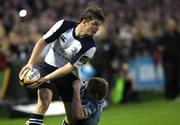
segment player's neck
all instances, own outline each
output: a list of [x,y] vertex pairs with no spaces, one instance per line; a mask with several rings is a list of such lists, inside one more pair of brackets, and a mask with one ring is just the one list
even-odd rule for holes
[[75,29],[75,35],[79,37],[79,38],[83,38],[88,36],[82,29],[84,28],[80,25],[82,24],[77,25],[77,27]]

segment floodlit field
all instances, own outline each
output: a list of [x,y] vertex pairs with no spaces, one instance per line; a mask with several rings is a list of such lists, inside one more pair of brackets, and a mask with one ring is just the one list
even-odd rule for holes
[[[135,104],[125,104],[121,105],[111,106],[104,110],[102,118],[100,122],[100,125],[180,125],[180,100],[170,101],[165,100],[162,98],[158,99],[153,100],[153,99],[143,101],[143,102]],[[2,112],[1,111],[0,124],[1,125],[23,125],[23,124],[26,120],[25,118],[17,119],[9,119],[4,116]],[[52,117],[46,117],[45,120],[45,125],[59,125],[62,120],[63,116],[54,116]]]

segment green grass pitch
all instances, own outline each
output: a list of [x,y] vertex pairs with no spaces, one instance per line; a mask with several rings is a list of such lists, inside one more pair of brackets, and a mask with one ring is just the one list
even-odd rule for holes
[[[117,105],[111,106],[104,110],[101,120],[99,125],[180,125],[180,100],[172,101],[168,101],[161,98],[161,99],[152,100],[146,101],[136,104],[129,104]],[[0,125],[23,125],[26,120],[26,118],[10,119],[6,118],[1,112],[0,114]],[[44,121],[45,125],[59,125],[63,118],[63,116],[53,116],[51,117],[46,117]]]

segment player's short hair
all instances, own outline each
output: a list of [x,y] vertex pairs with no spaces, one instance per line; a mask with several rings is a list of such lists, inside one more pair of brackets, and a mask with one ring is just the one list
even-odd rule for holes
[[107,96],[109,88],[108,86],[109,86],[107,81],[105,79],[98,77],[94,77],[90,79],[88,83],[87,90],[88,91],[92,94],[90,95],[99,95],[97,96],[101,99],[100,100],[105,98]]
[[84,12],[80,18],[80,23],[82,20],[86,20],[89,21],[95,19],[97,19],[103,22],[105,21],[105,17],[102,9],[98,7],[88,7]]

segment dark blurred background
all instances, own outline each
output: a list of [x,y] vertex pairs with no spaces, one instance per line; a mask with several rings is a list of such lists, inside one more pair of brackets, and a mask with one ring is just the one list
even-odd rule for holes
[[180,53],[180,4],[180,0],[0,0],[0,97],[1,103],[19,103],[30,102],[36,98],[36,90],[29,90],[19,85],[18,78],[18,74],[20,70],[29,58],[34,45],[43,34],[47,32],[52,25],[57,21],[64,18],[67,19],[78,20],[83,10],[89,6],[95,5],[100,7],[104,10],[106,18],[106,22],[100,29],[95,38],[97,42],[97,51],[94,58],[89,65],[83,68],[82,73],[85,79],[94,76],[105,77],[110,82],[110,92],[108,100],[111,103],[135,102],[144,101],[138,96],[140,92],[149,91],[154,91],[162,93],[165,98],[172,100],[176,99],[179,95],[180,87],[179,89]]

